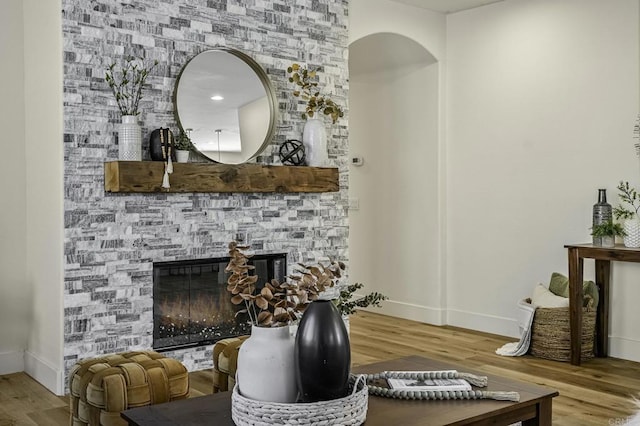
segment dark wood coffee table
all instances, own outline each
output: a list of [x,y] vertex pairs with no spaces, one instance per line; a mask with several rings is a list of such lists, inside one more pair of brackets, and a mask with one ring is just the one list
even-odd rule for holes
[[[520,393],[520,402],[513,402],[486,400],[413,401],[398,400],[372,396],[369,397],[366,425],[430,425],[509,425],[522,420],[524,426],[535,425],[552,425],[552,398],[559,394],[552,389],[488,374],[489,384],[486,390],[503,391],[515,391]],[[142,426],[197,425],[214,425],[219,426],[234,425],[231,416],[231,391],[210,395],[128,410],[122,413],[122,417],[132,425]],[[412,371],[421,370],[442,370],[451,369],[483,375],[485,374],[458,366],[417,356],[413,356],[395,360],[366,365],[354,368],[355,373],[373,373],[388,370]]]

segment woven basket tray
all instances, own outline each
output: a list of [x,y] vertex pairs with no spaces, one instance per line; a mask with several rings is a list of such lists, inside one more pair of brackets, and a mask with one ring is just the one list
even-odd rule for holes
[[237,384],[233,389],[232,400],[232,419],[237,426],[276,425],[307,425],[311,426],[340,425],[360,425],[365,422],[368,405],[368,390],[364,376],[359,376],[352,391],[348,396],[334,400],[311,403],[276,403],[252,400],[245,397],[239,393]]
[[[570,360],[570,337],[569,308],[537,308],[535,314],[532,326],[532,330],[530,348],[530,353],[535,356],[546,359],[566,362]],[[596,310],[589,308],[583,308],[582,323],[582,335],[581,358],[586,359],[593,358],[593,349],[596,315]]]

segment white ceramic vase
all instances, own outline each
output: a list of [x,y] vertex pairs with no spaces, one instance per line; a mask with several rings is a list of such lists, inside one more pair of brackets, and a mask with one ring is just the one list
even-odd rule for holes
[[294,364],[295,337],[292,337],[288,326],[280,327],[260,327],[253,325],[251,335],[240,347],[237,368],[237,383],[241,394],[250,399],[270,402],[291,403],[296,401],[298,392]]
[[317,118],[308,118],[304,125],[303,134],[303,141],[308,166],[321,167],[328,167],[327,137],[324,120]]
[[637,217],[633,219],[629,219],[625,221],[623,226],[626,233],[626,236],[623,237],[623,242],[626,247],[632,248],[636,248],[640,247],[640,221]]
[[119,160],[130,161],[141,161],[142,157],[141,136],[141,128],[137,120],[137,116],[133,115],[124,115],[122,118],[122,123],[119,128],[118,135]]
[[188,150],[176,150],[176,159],[178,163],[188,163],[189,159],[190,151]]

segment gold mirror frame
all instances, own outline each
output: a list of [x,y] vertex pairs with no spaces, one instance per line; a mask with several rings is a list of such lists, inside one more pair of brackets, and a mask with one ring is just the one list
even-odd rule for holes
[[[192,57],[182,68],[176,80],[173,96],[174,112],[178,126],[183,133],[190,134],[189,127],[190,118],[180,115],[179,100],[180,84],[185,82],[185,71],[195,63],[196,58],[204,58],[204,55],[221,52],[229,54],[238,59],[252,71],[262,85],[269,110],[268,124],[264,127],[264,138],[261,142],[259,137],[254,139],[258,141],[252,144],[258,148],[243,153],[241,136],[238,128],[238,138],[241,149],[240,154],[231,155],[219,150],[208,156],[203,150],[198,149],[198,141],[194,140],[194,145],[199,155],[211,161],[227,164],[240,164],[248,161],[259,155],[269,144],[274,136],[277,117],[277,102],[274,88],[264,69],[252,58],[244,53],[232,48],[218,47],[212,49],[205,50]],[[218,139],[218,148],[220,144],[220,133],[214,125],[206,130],[217,133]],[[262,119],[266,121],[266,117]]]

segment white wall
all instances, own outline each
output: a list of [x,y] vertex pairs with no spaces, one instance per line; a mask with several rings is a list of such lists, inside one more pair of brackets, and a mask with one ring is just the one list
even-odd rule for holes
[[[448,237],[447,261],[449,324],[512,336],[517,334],[515,301],[530,295],[534,284],[548,281],[552,271],[567,272],[565,244],[590,241],[591,206],[596,202],[597,188],[608,188],[609,199],[616,202],[616,183],[623,179],[640,186],[638,159],[634,156],[632,132],[639,106],[638,0],[536,0],[511,0],[447,16],[447,157]],[[640,329],[631,326],[640,320],[638,312],[640,264],[613,264],[610,355],[640,361]],[[586,260],[586,278],[593,278],[593,266]]]
[[23,356],[29,324],[28,312],[30,293],[26,278],[26,204],[25,195],[26,189],[24,127],[24,94],[23,21],[22,0],[5,0],[0,15],[0,61],[3,65],[2,76],[0,81],[0,126],[3,134],[0,140],[2,144],[3,159],[0,164],[0,198],[1,202],[0,215],[0,375],[24,370]]
[[349,0],[349,44],[369,35],[380,33],[392,33],[404,36],[415,41],[420,44],[438,60],[443,59],[445,55],[446,41],[446,20],[443,14],[387,0]]
[[444,15],[384,0],[351,0],[350,5],[350,90],[349,94],[350,154],[364,157],[364,166],[350,168],[349,195],[360,204],[358,210],[350,210],[349,281],[365,283],[364,291],[380,291],[391,298],[383,304],[382,313],[438,324],[443,323],[444,289],[442,247],[444,225],[440,202],[443,172],[440,168],[441,135],[440,108],[443,67],[435,59],[444,55]]
[[57,0],[43,2],[39,0],[24,0],[25,34],[25,116],[27,207],[27,280],[33,287],[33,296],[31,302],[32,320],[25,357],[25,371],[55,393],[63,394],[63,302],[63,198],[63,191],[62,46],[61,1]]

